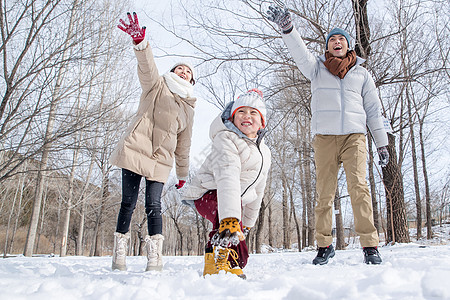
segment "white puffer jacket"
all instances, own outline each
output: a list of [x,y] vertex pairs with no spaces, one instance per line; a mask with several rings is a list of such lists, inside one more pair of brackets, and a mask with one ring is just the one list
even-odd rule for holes
[[232,101],[220,116],[214,120],[210,127],[210,137],[212,141],[212,149],[183,195],[184,202],[191,202],[199,199],[209,190],[217,190],[219,220],[231,217],[241,220],[244,226],[253,227],[257,219],[271,162],[270,151],[261,138],[256,141],[251,140],[236,128],[228,119],[231,109]]
[[311,104],[312,118],[312,134],[335,135],[344,135],[354,133],[366,133],[366,125],[368,126],[374,138],[377,147],[388,146],[388,139],[383,124],[383,119],[381,113],[381,103],[373,79],[367,70],[359,65],[365,61],[358,57],[356,65],[350,69],[342,80],[333,74],[324,66],[325,56],[316,57],[308,50],[295,27],[290,33],[281,35],[283,39],[302,74],[311,81],[312,100]]

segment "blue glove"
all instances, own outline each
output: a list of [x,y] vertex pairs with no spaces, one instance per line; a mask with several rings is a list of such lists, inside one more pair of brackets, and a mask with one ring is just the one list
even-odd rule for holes
[[388,146],[384,146],[377,149],[377,150],[379,157],[379,163],[381,167],[386,167],[389,161],[389,153],[387,147]]
[[277,6],[269,6],[269,10],[267,11],[268,17],[269,20],[277,24],[283,33],[286,34],[291,32],[293,28],[293,26],[290,14],[287,8],[283,9]]

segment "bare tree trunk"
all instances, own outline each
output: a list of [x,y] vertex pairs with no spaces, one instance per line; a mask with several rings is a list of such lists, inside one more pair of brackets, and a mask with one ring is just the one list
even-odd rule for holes
[[145,225],[147,222],[147,217],[145,214],[141,222],[137,224],[138,229],[137,230],[137,236],[136,240],[135,247],[134,255],[141,256],[139,255],[143,255],[144,252],[143,251],[145,243],[145,234],[143,233],[146,230]]
[[285,249],[289,249],[290,247],[290,233],[289,214],[288,193],[287,181],[285,176],[286,175],[282,174],[282,190],[283,188],[282,195],[282,205],[283,227],[283,248]]
[[423,135],[423,120],[419,120],[419,139],[421,150],[421,156],[423,173],[425,185],[426,212],[427,232],[427,239],[432,239],[433,234],[432,231],[432,227],[431,204],[431,199],[429,187],[429,183],[428,176],[426,160],[425,149]]
[[[416,204],[416,225],[417,233],[416,238],[420,239],[422,235],[422,208],[420,192],[419,183],[417,164],[416,144],[415,140],[414,125],[414,118],[412,110],[412,102],[410,93],[409,82],[406,82],[405,92],[406,96],[409,128],[410,130],[411,155],[413,166],[414,185]],[[406,78],[408,78],[408,67],[406,64],[404,51],[402,49],[402,60],[403,72]],[[402,43],[406,43],[406,32]]]
[[356,28],[356,40],[355,51],[357,55],[361,57],[366,59],[370,56],[371,52],[370,39],[370,30],[367,11],[367,4],[368,0],[352,0],[353,6],[354,16]]
[[346,248],[345,243],[344,229],[342,217],[341,203],[341,199],[338,187],[337,186],[336,190],[334,202],[335,215],[336,235],[336,249],[339,250],[343,250]]
[[41,236],[44,225],[45,218],[46,212],[45,210],[46,206],[48,190],[48,182],[45,187],[46,189],[43,195],[42,212],[42,214],[40,218],[40,223],[39,228],[37,234],[37,239],[34,252],[37,252],[39,247],[40,237]]
[[316,203],[315,189],[312,188],[313,184],[312,180],[310,155],[311,151],[310,147],[307,146],[305,141],[304,147],[305,145],[305,153],[309,154],[305,161],[305,181],[306,193],[308,196],[306,201],[307,205],[308,239],[308,246],[314,246],[315,238],[315,201]]
[[78,160],[79,148],[79,144],[74,151],[72,165],[68,184],[69,187],[65,209],[64,220],[62,230],[61,247],[60,256],[62,257],[66,256],[67,252],[67,247],[69,232],[70,219],[72,207],[72,201],[74,185],[75,170],[75,166]]
[[78,230],[77,240],[76,251],[76,255],[83,255],[84,232],[85,224],[85,216],[86,206],[85,201],[82,201],[80,208],[80,218]]
[[202,217],[201,219],[202,229],[202,235],[204,243],[204,247],[205,246],[207,241],[208,241],[208,223],[206,219]]
[[[306,155],[304,145],[302,145],[301,158],[302,156],[301,162],[299,166],[300,180],[301,184],[302,206],[302,219],[301,221],[302,225],[301,232],[302,240],[301,244],[304,248],[307,244],[307,225],[306,220],[307,216],[306,211],[307,213],[307,200],[309,195],[307,194],[306,190],[305,169],[304,171],[305,160],[310,158]],[[301,143],[305,145],[305,142]]]
[[[52,138],[55,119],[56,118],[57,106],[61,98],[61,87],[66,70],[66,65],[64,62],[58,71],[58,73],[52,97],[44,140],[43,151],[38,175],[37,186],[35,195],[32,215],[26,241],[24,252],[24,256],[32,256],[33,252],[33,248],[35,243],[37,227],[40,213],[40,208],[42,200],[43,179],[47,172],[48,157],[53,143]],[[74,0],[70,20],[69,26],[65,42],[64,50],[62,56],[62,62],[66,61],[69,54],[69,50],[68,46],[71,40],[74,20],[75,16],[75,9],[78,0]]]
[[[3,257],[6,258],[7,256],[8,250],[9,230],[10,232],[11,223],[14,212],[15,206],[17,199],[19,199],[19,202],[17,211],[19,212],[21,208],[21,201],[23,193],[25,179],[25,175],[24,175],[18,179],[18,185],[14,194],[14,197],[13,202],[10,209],[11,209],[8,219],[7,227],[5,235],[4,253]],[[14,239],[14,235],[12,235],[11,239],[13,240]],[[25,162],[24,169],[26,169],[26,164]],[[16,219],[18,219],[18,217],[16,214]]]
[[274,242],[273,231],[273,216],[272,201],[269,201],[268,206],[268,242],[271,247],[273,247],[275,246]]
[[[40,168],[37,175],[35,195],[33,203],[32,213],[29,227],[24,250],[24,255],[30,257],[32,256],[36,240],[39,218],[41,210],[42,199],[44,186],[44,181],[43,177],[45,176],[48,159],[48,156],[50,148],[50,144],[46,143],[44,146],[44,150],[40,164]],[[46,136],[45,140],[47,141],[50,135],[50,133],[53,127],[53,123],[55,114],[54,112],[50,114],[47,126]],[[51,106],[54,108],[54,105]]]
[[305,247],[306,247],[307,243],[308,230],[307,219],[307,199],[308,198],[304,197],[302,199],[302,246]]
[[[13,250],[14,241],[15,235],[17,231],[19,221],[22,210],[23,190],[24,189],[22,189],[20,194],[18,208],[14,226],[12,234],[10,248],[10,252],[14,251]],[[27,162],[25,162],[24,165],[23,169],[26,170],[27,168]],[[23,181],[25,181],[25,174],[23,177]]]
[[195,218],[197,234],[197,238],[198,242],[197,247],[197,255],[202,255],[204,254],[205,244],[202,240],[202,233],[200,219],[201,217],[195,209]]
[[417,234],[416,239],[420,239],[422,235],[422,206],[420,193],[417,163],[416,144],[415,140],[413,118],[411,110],[411,100],[408,95],[408,92],[406,92],[408,110],[409,120],[410,132],[411,150],[411,154],[413,165],[414,187],[415,191],[416,215],[416,226]]
[[296,228],[297,236],[298,247],[298,251],[301,252],[302,246],[301,232],[300,225],[299,221],[296,215],[296,212],[294,203],[293,198],[292,189],[290,189],[290,197],[291,209]]
[[400,169],[397,163],[397,158],[395,148],[395,137],[388,133],[389,143],[388,148],[390,157],[388,165],[382,169],[383,173],[383,181],[385,186],[387,214],[387,231],[388,233],[386,242],[394,242],[406,243],[410,242],[407,225],[406,210],[404,199],[403,185],[403,181]]
[[94,256],[102,256],[103,248],[102,249],[103,243],[102,244],[103,237],[103,227],[102,229],[104,207],[105,207],[106,202],[109,197],[109,179],[107,171],[103,171],[102,190],[102,198],[100,206],[98,212],[96,226],[95,247]]
[[372,204],[373,213],[374,225],[378,232],[379,234],[380,232],[380,225],[377,196],[376,195],[376,189],[374,171],[374,166],[373,168],[374,162],[372,136],[369,131],[368,138],[368,150],[369,160],[368,164],[369,180],[371,194]]
[[[255,249],[256,253],[261,253],[262,238],[264,226],[265,216],[266,205],[264,199],[266,197],[263,197],[261,204],[256,231],[255,236]],[[269,194],[270,196],[270,191],[269,193],[265,193],[266,195]],[[266,187],[266,189],[271,189],[267,187]]]
[[183,232],[180,226],[179,222],[174,219],[173,219],[175,227],[177,231],[179,237],[178,241],[179,247],[179,255],[183,256]]

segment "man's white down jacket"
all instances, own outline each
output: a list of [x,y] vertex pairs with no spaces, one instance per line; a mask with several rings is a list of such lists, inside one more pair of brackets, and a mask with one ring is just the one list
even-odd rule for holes
[[387,135],[383,125],[383,119],[381,113],[381,103],[373,79],[367,70],[360,65],[364,60],[358,57],[356,65],[349,70],[345,77],[341,79],[328,71],[324,64],[325,56],[316,57],[308,50],[295,27],[290,33],[281,35],[283,39],[302,74],[311,81],[312,100],[311,104],[312,118],[311,123],[313,135],[319,134],[326,135],[343,135],[355,133],[366,133],[366,123],[369,128],[375,140],[377,147],[388,146]]

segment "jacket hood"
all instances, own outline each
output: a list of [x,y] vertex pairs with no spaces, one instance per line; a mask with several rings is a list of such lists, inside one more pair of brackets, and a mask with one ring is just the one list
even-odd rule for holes
[[[210,129],[210,137],[212,141],[218,133],[222,131],[232,131],[240,137],[252,141],[252,140],[239,130],[233,123],[230,119],[232,112],[232,108],[235,101],[230,101],[226,106],[223,112],[216,117],[211,124]],[[256,143],[258,147],[267,131],[264,127],[263,129],[258,130],[257,135]]]

